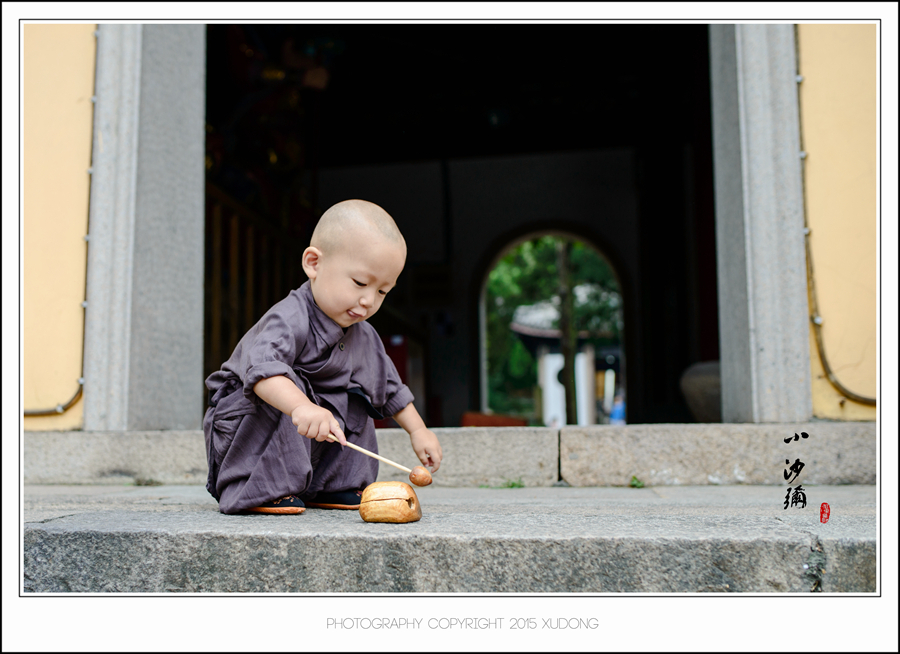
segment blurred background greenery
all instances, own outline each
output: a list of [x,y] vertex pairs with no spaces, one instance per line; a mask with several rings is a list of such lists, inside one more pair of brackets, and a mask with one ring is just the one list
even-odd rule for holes
[[[616,278],[609,264],[594,248],[584,242],[547,235],[523,242],[506,253],[489,273],[485,297],[487,326],[488,404],[492,412],[524,418],[531,424],[541,424],[537,405],[538,366],[535,351],[526,346],[525,340],[510,328],[512,323],[542,327],[543,331],[560,329],[560,282],[565,279],[574,298],[574,326],[580,344],[588,343],[598,348],[619,345],[623,328],[621,292]],[[561,275],[559,249],[568,241],[568,275]]]

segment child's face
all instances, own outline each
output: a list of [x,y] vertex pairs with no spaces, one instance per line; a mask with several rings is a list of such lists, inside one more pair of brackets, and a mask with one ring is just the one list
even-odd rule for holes
[[312,293],[317,305],[322,311],[343,328],[372,317],[379,309],[386,295],[395,285],[405,263],[405,248],[376,235],[370,234],[351,239],[341,247],[324,254],[316,248],[308,247],[303,256],[303,267],[310,279]]

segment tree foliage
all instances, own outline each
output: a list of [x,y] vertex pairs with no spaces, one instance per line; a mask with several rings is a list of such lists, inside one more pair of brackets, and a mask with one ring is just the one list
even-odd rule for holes
[[[558,304],[559,272],[557,268],[557,244],[561,240],[555,236],[543,236],[520,244],[504,255],[489,274],[486,292],[488,384],[489,388],[489,406],[495,412],[534,417],[533,389],[537,382],[537,362],[522,342],[509,328],[518,307],[547,302]],[[593,248],[577,240],[573,246],[570,260],[571,276],[575,290],[575,325],[577,331],[590,333],[595,343],[619,342],[622,325],[621,295],[613,270]],[[558,329],[558,320],[551,326]]]

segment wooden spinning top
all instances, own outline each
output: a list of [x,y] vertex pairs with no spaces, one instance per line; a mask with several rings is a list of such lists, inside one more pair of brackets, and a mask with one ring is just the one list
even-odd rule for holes
[[410,485],[404,482],[394,481],[374,482],[364,490],[361,498],[359,512],[364,521],[369,522],[405,523],[417,521],[422,517],[421,507],[416,494]]

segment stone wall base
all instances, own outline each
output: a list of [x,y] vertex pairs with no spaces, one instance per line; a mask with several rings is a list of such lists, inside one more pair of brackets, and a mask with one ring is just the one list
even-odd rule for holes
[[[877,430],[874,422],[816,422],[800,424],[642,424],[622,426],[566,427],[560,430],[547,428],[457,428],[435,429],[443,447],[444,461],[434,480],[434,485],[458,487],[551,486],[561,479],[573,486],[628,486],[633,476],[648,486],[681,485],[784,484],[783,471],[798,459],[805,465],[796,481],[811,484],[875,484],[877,468]],[[24,434],[24,483],[29,484],[206,484],[207,469],[203,433],[197,429],[192,431],[28,432]],[[406,433],[398,428],[378,430],[380,455],[412,469],[418,463]],[[407,480],[407,473],[381,463],[378,480]],[[784,443],[784,439],[805,432],[810,437]]]

